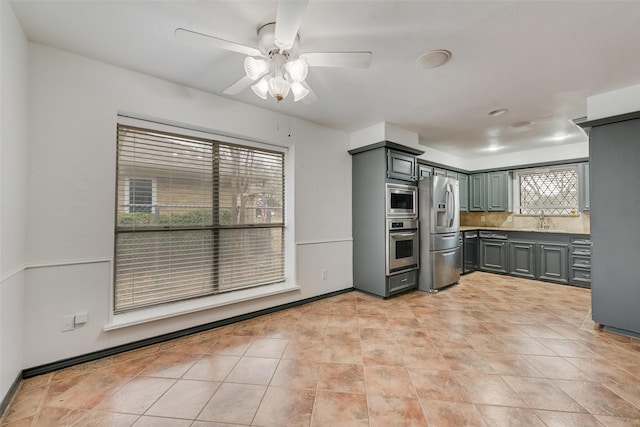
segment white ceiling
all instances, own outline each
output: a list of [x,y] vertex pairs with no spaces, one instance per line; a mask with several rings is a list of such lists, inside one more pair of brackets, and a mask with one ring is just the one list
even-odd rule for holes
[[[362,50],[374,52],[370,69],[311,68],[307,80],[320,99],[314,104],[293,103],[290,96],[281,103],[258,98],[249,88],[230,98],[350,132],[385,121],[420,134],[420,143],[467,159],[587,140],[585,134],[569,121],[586,115],[586,97],[640,83],[640,1],[418,1],[310,0],[300,31],[300,51],[345,51]],[[104,1],[12,0],[12,7],[30,40],[220,95],[225,88],[243,76],[243,54],[203,49],[178,42],[173,35],[176,28],[181,27],[251,46],[257,45],[257,27],[275,20],[277,1],[180,1],[118,0]],[[435,49],[449,49],[453,58],[442,67],[428,70],[418,67],[415,61],[422,53]],[[510,113],[496,117],[488,116],[489,111],[506,107]],[[531,120],[531,127],[513,128],[510,124]]]

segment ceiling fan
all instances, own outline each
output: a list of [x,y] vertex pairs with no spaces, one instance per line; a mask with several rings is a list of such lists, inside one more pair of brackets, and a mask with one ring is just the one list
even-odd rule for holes
[[311,52],[299,53],[299,38],[298,31],[309,0],[279,0],[277,10],[276,21],[261,26],[258,30],[258,44],[255,48],[183,28],[176,28],[175,38],[190,44],[198,44],[211,48],[222,49],[247,55],[244,61],[244,76],[223,91],[226,95],[236,95],[250,86],[256,95],[264,99],[269,95],[278,102],[287,97],[289,92],[293,93],[294,102],[302,100],[306,105],[315,102],[318,98],[306,81],[309,67],[344,67],[367,68],[371,65],[372,53],[368,51],[328,52]]

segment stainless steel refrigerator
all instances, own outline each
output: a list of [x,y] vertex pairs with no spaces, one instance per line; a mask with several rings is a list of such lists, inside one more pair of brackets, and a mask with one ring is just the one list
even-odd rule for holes
[[459,184],[457,179],[436,176],[423,177],[418,183],[420,250],[420,264],[418,287],[423,291],[436,292],[440,289],[458,282],[460,277],[461,257],[459,222]]

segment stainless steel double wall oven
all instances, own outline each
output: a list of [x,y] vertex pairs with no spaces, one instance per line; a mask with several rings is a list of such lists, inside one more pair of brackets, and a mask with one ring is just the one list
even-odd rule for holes
[[408,184],[386,183],[386,275],[391,276],[418,269],[419,259],[418,209],[418,187]]

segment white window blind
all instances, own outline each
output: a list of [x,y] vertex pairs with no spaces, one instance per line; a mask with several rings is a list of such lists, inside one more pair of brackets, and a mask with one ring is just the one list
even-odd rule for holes
[[[115,277],[114,312],[118,313],[142,307],[284,281],[284,153],[129,126],[119,125],[117,141],[117,220],[115,232]],[[153,187],[153,198],[148,194]]]

